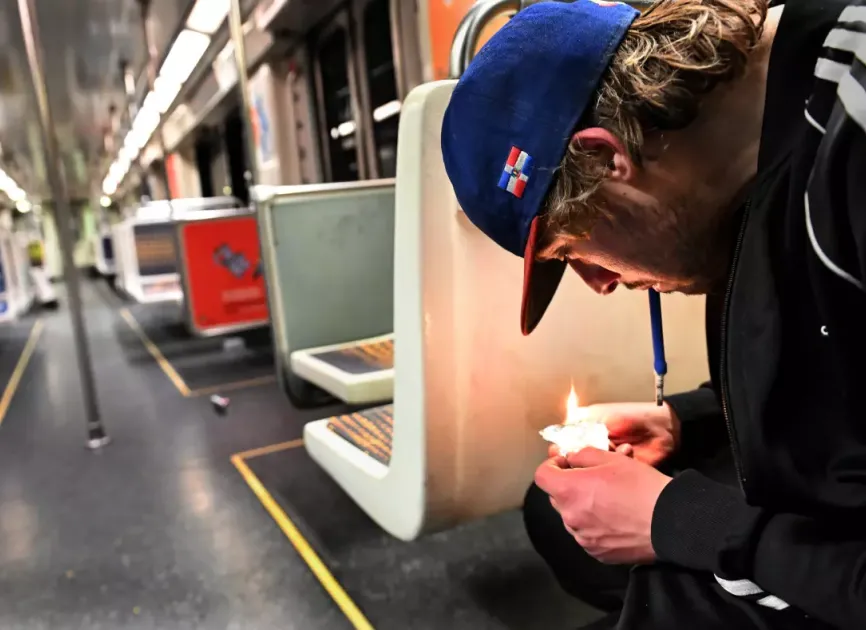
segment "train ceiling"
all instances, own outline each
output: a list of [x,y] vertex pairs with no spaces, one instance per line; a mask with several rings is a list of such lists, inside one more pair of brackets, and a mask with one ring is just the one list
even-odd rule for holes
[[[37,0],[37,15],[41,33],[49,98],[56,125],[70,195],[74,198],[91,198],[92,186],[103,174],[106,135],[111,126],[110,108],[125,109],[121,61],[130,63],[137,77],[141,75],[146,59],[140,10],[138,0]],[[0,165],[34,199],[49,197],[39,137],[39,129],[16,0],[0,0]],[[159,50],[165,49],[190,2],[183,0],[153,0],[151,11],[155,46]]]

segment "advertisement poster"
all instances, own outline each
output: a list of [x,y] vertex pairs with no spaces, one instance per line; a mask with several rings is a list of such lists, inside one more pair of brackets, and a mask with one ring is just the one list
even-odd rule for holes
[[44,262],[43,245],[41,241],[37,240],[33,240],[28,243],[28,253],[30,260],[31,267],[42,267]]
[[140,276],[150,276],[177,273],[177,266],[175,240],[175,229],[173,224],[164,223],[149,225],[145,224],[134,226],[134,240]]
[[7,290],[6,283],[5,270],[2,259],[0,257],[0,315],[5,315],[8,310],[8,302],[5,295]]
[[259,166],[262,170],[271,168],[277,160],[277,151],[274,124],[272,118],[269,100],[271,96],[271,87],[273,80],[273,76],[267,66],[262,66],[250,80],[251,104],[250,117]]
[[201,330],[267,322],[269,317],[260,251],[257,223],[254,216],[245,216],[190,223],[183,227],[184,251],[186,261],[189,306],[195,327]]
[[113,242],[111,235],[101,236],[102,253],[104,261],[110,263],[114,261]]

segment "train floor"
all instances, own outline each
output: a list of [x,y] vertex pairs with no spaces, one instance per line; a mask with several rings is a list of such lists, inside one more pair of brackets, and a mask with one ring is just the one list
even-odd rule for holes
[[[293,408],[273,380],[269,344],[252,334],[244,343],[188,339],[168,308],[126,305],[98,281],[84,284],[84,301],[102,415],[112,442],[100,451],[86,450],[84,416],[69,320],[64,308],[0,326],[0,403],[0,628],[175,629],[483,629],[578,628],[599,616],[593,609],[561,593],[527,541],[519,513],[511,512],[408,543],[396,541],[379,530],[306,454],[301,441],[303,423],[344,410],[340,405],[304,411]],[[208,394],[224,393],[231,401],[226,414],[215,413]]]

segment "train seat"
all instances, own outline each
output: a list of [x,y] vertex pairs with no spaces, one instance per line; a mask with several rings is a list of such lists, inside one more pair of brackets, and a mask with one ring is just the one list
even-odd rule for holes
[[[547,447],[536,432],[544,426],[564,419],[566,396],[572,383],[583,403],[617,400],[653,400],[651,337],[646,293],[621,291],[606,297],[595,296],[574,274],[566,277],[543,322],[531,336],[523,338],[518,327],[523,261],[502,250],[479,232],[460,211],[442,163],[440,136],[442,118],[455,81],[423,83],[409,94],[402,109],[397,156],[394,283],[394,406],[307,423],[304,433],[306,450],[376,523],[393,535],[404,540],[518,506]],[[707,375],[703,321],[704,299],[665,295],[664,308],[669,392],[681,391],[698,385]]]
[[293,373],[321,388],[349,404],[362,404],[392,399],[394,374],[393,365],[393,333],[368,339],[292,352],[290,359]]
[[295,404],[309,404],[314,397],[307,384],[311,383],[348,403],[365,404],[390,400],[393,392],[393,345],[394,183],[393,179],[362,182],[278,187],[260,186],[253,192],[259,212],[263,256],[271,294],[271,314],[285,388]]

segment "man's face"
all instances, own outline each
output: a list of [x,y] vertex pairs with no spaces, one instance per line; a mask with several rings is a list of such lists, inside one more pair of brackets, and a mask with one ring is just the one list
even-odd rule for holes
[[604,296],[621,285],[629,289],[653,289],[666,293],[703,294],[719,289],[726,275],[730,247],[729,231],[716,220],[715,208],[705,207],[701,192],[696,189],[686,190],[681,194],[658,195],[625,183],[606,182],[599,191],[597,202],[604,204],[611,218],[599,221],[587,236],[579,237],[563,233],[547,234],[542,237],[542,245],[537,257],[542,260],[556,259],[565,260],[593,290]]

